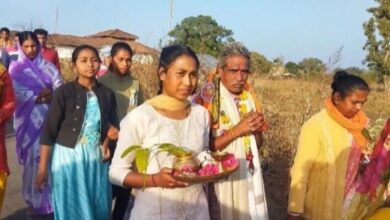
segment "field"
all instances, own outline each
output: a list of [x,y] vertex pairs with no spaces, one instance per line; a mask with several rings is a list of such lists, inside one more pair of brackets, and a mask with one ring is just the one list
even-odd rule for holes
[[[253,84],[261,103],[265,115],[270,125],[270,129],[265,134],[265,141],[261,151],[264,178],[266,185],[266,190],[270,215],[270,219],[280,220],[286,218],[288,191],[289,171],[295,151],[300,128],[304,122],[323,107],[323,102],[326,97],[330,95],[330,85],[332,80],[330,76],[324,76],[305,80],[303,79],[270,79],[253,74],[250,79]],[[381,90],[381,87],[371,82],[372,91],[367,102],[364,107],[365,113],[373,120],[390,117],[390,96]],[[133,65],[133,71],[135,76],[139,78],[147,98],[157,93],[157,78],[156,73],[157,67],[154,65]],[[62,64],[64,75],[67,80],[75,78],[74,74],[70,74],[70,67]]]

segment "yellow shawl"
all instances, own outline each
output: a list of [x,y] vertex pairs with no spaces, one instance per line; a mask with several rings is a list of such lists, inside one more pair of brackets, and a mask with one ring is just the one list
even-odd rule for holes
[[152,105],[152,106],[157,108],[164,109],[172,111],[182,110],[186,108],[190,105],[190,102],[186,100],[187,101],[182,101],[167,95],[162,94],[157,96],[156,96],[151,99],[150,98],[147,102]]

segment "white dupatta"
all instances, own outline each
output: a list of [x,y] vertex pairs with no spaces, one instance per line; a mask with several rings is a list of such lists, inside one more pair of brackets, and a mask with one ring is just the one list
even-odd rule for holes
[[[233,153],[241,165],[238,170],[231,175],[228,179],[220,181],[214,185],[215,187],[218,200],[220,204],[221,218],[225,220],[234,219],[268,220],[268,215],[266,199],[262,174],[259,155],[255,137],[254,135],[249,135],[250,144],[250,148],[253,154],[253,161],[254,169],[253,176],[249,171],[243,139],[242,137],[238,138],[227,146],[223,151],[226,152]],[[220,112],[224,111],[233,125],[239,124],[240,118],[239,112],[234,101],[234,97],[221,83],[220,90],[221,99]],[[247,111],[256,111],[255,103],[252,97],[248,91],[248,98],[246,99]],[[231,129],[222,123],[219,123],[219,128],[214,133],[214,135],[219,136],[225,131]]]

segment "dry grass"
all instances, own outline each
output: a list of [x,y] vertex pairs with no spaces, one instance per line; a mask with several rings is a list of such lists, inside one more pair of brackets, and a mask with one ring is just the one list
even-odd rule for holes
[[132,65],[132,69],[131,71],[134,77],[138,79],[140,82],[141,88],[143,89],[143,93],[146,100],[147,99],[156,95],[157,94],[158,86],[157,64],[148,65],[144,65],[136,63]]
[[73,74],[71,63],[70,59],[60,59],[61,73],[64,81],[67,82],[74,80],[76,78],[76,74]]
[[[318,78],[309,80],[299,79],[281,79],[277,80],[261,78],[254,75],[251,80],[262,104],[265,115],[270,125],[270,129],[265,134],[265,141],[261,152],[263,160],[264,173],[269,209],[270,219],[275,220],[281,220],[286,218],[287,208],[289,171],[295,152],[300,129],[304,122],[323,107],[323,101],[330,93],[330,85],[332,78],[325,76]],[[380,117],[385,118],[390,118],[390,107],[389,109],[390,98],[386,93],[377,89],[373,89],[365,106],[365,111],[370,118],[374,120]],[[156,72],[157,68],[156,64],[150,65],[133,64],[132,71],[139,80],[144,90],[146,99],[153,96],[157,93],[157,76]],[[67,64],[67,70],[63,69],[65,79],[73,79],[74,75],[70,73],[69,65]],[[381,88],[377,85],[370,85],[374,88]],[[61,67],[65,67],[63,63]]]

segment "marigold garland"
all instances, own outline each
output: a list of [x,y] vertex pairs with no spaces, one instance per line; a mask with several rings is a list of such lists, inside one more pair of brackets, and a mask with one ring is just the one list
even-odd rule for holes
[[[238,97],[235,101],[238,108],[239,112],[240,119],[242,119],[249,113],[248,100],[248,95],[246,90],[244,90]],[[253,156],[252,152],[250,148],[251,142],[250,137],[249,135],[245,135],[241,137],[244,147],[246,156],[246,160],[249,162],[248,167],[249,170],[252,174],[254,169],[253,160]],[[220,123],[224,125],[227,129],[231,130],[233,127],[233,123],[232,125],[231,120],[226,113],[222,110],[221,109],[220,116]],[[227,134],[229,133],[225,131],[227,130],[223,130],[223,135]]]

